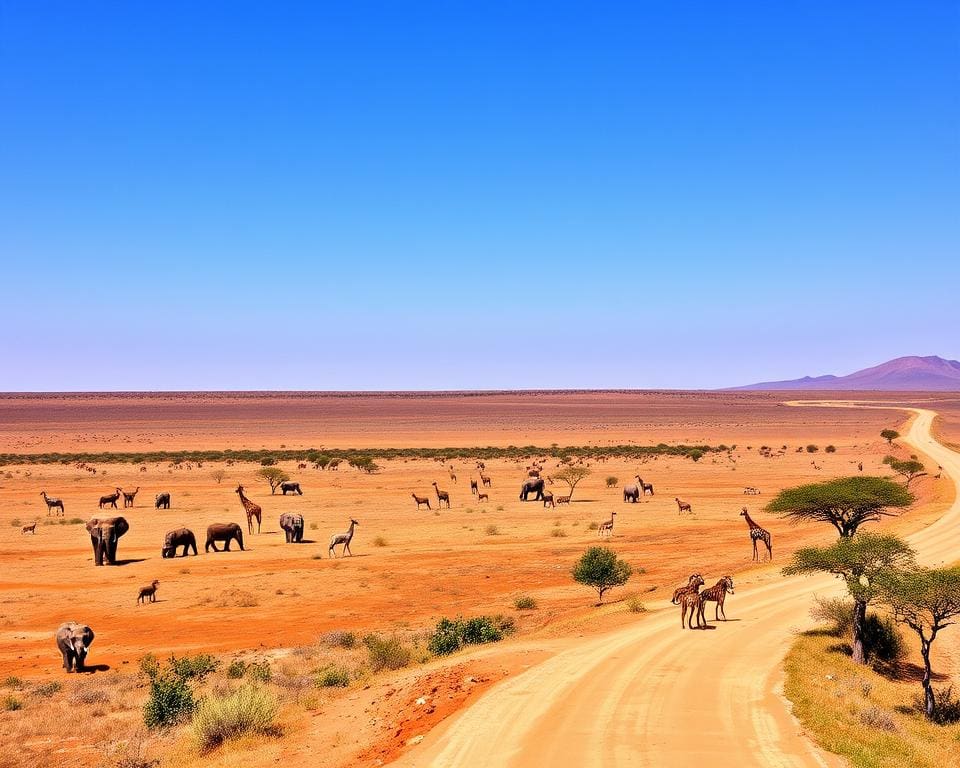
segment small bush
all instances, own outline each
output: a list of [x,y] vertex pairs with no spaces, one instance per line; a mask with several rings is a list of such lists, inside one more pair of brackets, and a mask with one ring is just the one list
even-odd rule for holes
[[639,594],[633,593],[626,597],[625,602],[628,610],[633,613],[641,613],[646,612],[647,608],[640,598]]
[[825,448],[825,452],[828,453],[835,453],[837,449],[836,448],[835,446],[831,444],[832,445],[827,445]]
[[21,678],[14,676],[9,676],[4,679],[2,683],[3,687],[18,689],[23,687],[24,682]]
[[22,522],[20,518],[13,518],[10,522],[11,526],[15,527],[19,527],[22,526]]
[[808,444],[805,449],[807,453],[815,453],[819,451],[819,447],[817,445],[813,444]]
[[242,608],[255,607],[260,603],[254,593],[236,588],[231,588],[221,592],[216,602],[219,607],[238,607]]
[[62,690],[62,684],[56,681],[49,681],[51,682],[42,683],[33,688],[32,693],[38,697],[49,698]]
[[12,695],[7,695],[3,700],[3,709],[6,711],[17,711],[22,709],[23,705],[21,701]]
[[386,539],[382,536],[378,536],[373,539],[373,546],[378,547],[387,547],[388,543]]
[[209,654],[201,654],[194,657],[180,657],[170,656],[169,667],[172,672],[183,679],[196,679],[200,682],[219,667],[220,662]]
[[322,642],[326,645],[332,647],[337,647],[345,649],[351,649],[356,647],[358,643],[357,637],[354,633],[345,631],[333,631],[323,635]]
[[249,665],[247,671],[247,676],[252,680],[264,683],[269,682],[272,678],[272,671],[270,665],[266,660],[261,662],[254,662]]
[[871,613],[866,616],[863,629],[863,636],[864,650],[868,658],[880,662],[894,662],[904,657],[907,650],[902,636],[894,620],[889,617],[882,617]]
[[440,619],[428,642],[428,650],[435,655],[447,655],[456,651],[469,644],[483,644],[500,641],[505,635],[514,631],[515,625],[511,619],[500,616],[481,616],[465,620],[459,617],[453,620],[445,618]]
[[557,527],[551,530],[551,536],[556,538],[563,537],[567,537],[567,532],[561,528]]
[[486,526],[485,530],[485,534],[491,536],[499,535],[499,531],[496,525],[491,524],[491,525]]
[[192,720],[192,729],[195,740],[201,751],[208,751],[227,741],[249,733],[270,733],[275,731],[275,720],[278,709],[276,701],[269,693],[255,686],[247,685],[225,695],[212,695],[203,700],[197,709]]
[[859,713],[859,720],[865,726],[890,732],[897,731],[897,726],[892,716],[888,711],[876,706],[871,706],[866,708]]
[[587,527],[587,530],[594,531],[598,529],[598,523],[594,522],[590,522]]
[[606,487],[609,488],[615,487],[618,485],[619,481],[616,476],[608,476],[605,481]]
[[150,681],[150,689],[148,699],[144,707],[143,716],[145,725],[152,729],[169,727],[184,721],[192,714],[196,706],[192,691],[187,680],[169,670],[155,675]]
[[[960,722],[960,698],[955,698],[953,692],[953,685],[942,689],[934,689],[935,710],[932,721],[941,725],[948,725]],[[923,697],[917,696],[914,701],[915,707],[920,713],[925,713]]]
[[411,649],[406,646],[396,637],[385,638],[371,634],[363,639],[368,652],[368,662],[373,672],[377,672],[385,669],[394,670],[406,667],[410,662],[412,654]]
[[269,457],[267,457],[260,460],[261,466],[267,467],[272,466],[276,464],[276,459]]
[[247,665],[243,660],[237,659],[230,663],[227,669],[227,677],[231,679],[241,679],[246,673],[247,669]]
[[537,602],[532,596],[526,595],[518,597],[514,600],[514,606],[516,610],[533,610],[537,608]]
[[816,621],[830,624],[830,632],[836,636],[847,636],[851,634],[853,621],[853,604],[851,600],[844,598],[829,598],[815,597],[813,606],[810,610],[810,615]]
[[84,686],[73,691],[69,697],[71,703],[84,705],[105,704],[110,703],[110,696],[104,689]]
[[330,665],[318,671],[317,682],[317,687],[347,687],[350,683],[350,672],[346,667],[335,665]]

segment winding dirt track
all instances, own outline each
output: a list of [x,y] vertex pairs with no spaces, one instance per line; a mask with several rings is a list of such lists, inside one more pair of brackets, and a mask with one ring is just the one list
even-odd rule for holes
[[[630,627],[596,639],[581,641],[528,671],[494,687],[445,727],[433,732],[395,764],[409,766],[467,767],[478,766],[648,766],[659,768],[674,766],[843,766],[839,758],[822,753],[803,734],[778,690],[782,673],[780,664],[791,642],[792,630],[809,627],[810,595],[836,592],[839,584],[830,577],[784,579],[772,568],[743,586],[726,605],[731,622],[713,622],[713,631],[680,631],[678,609],[659,610]],[[940,520],[909,537],[923,563],[933,565],[956,560],[956,538],[960,523],[960,494]],[[938,464],[956,482],[960,475],[960,455],[939,444],[931,435],[934,411],[900,408],[916,415],[904,440]],[[874,407],[841,402],[817,403],[834,407]]]

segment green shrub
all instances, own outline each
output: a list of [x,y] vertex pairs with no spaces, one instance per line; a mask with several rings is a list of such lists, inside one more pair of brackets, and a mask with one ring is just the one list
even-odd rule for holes
[[271,457],[266,457],[260,460],[261,466],[267,467],[272,466],[276,464],[276,460]]
[[615,487],[618,485],[619,481],[616,476],[608,476],[605,481],[606,487],[609,488]]
[[317,678],[317,683],[318,687],[347,687],[350,683],[350,672],[346,667],[335,665],[329,665],[319,670]]
[[204,699],[197,708],[192,720],[192,729],[195,741],[201,751],[208,751],[230,740],[249,733],[271,733],[276,730],[275,721],[278,709],[277,702],[269,693],[258,687],[250,685],[245,685],[230,693],[223,695],[212,695]]
[[633,572],[632,567],[607,547],[595,546],[587,549],[572,569],[572,577],[576,582],[595,589],[601,602],[606,591],[614,587],[623,585],[628,581]]
[[231,679],[241,679],[246,673],[247,669],[247,665],[243,660],[237,659],[230,663],[227,669],[227,677]]
[[687,455],[692,461],[697,462],[705,455],[703,451],[698,449],[694,449],[689,451]]
[[33,688],[32,693],[37,696],[45,698],[50,698],[62,690],[62,684],[56,681],[52,681],[39,684]]
[[866,617],[863,629],[863,638],[864,650],[867,657],[876,662],[895,662],[903,658],[906,654],[906,647],[902,636],[894,620],[890,617],[882,617],[870,612]]
[[22,688],[25,682],[20,678],[15,676],[7,676],[3,681],[2,685],[5,687],[17,689]]
[[412,655],[411,649],[404,645],[397,637],[383,638],[377,635],[371,634],[363,639],[368,652],[368,662],[373,672],[377,672],[385,669],[394,670],[406,667],[410,662]]
[[269,682],[272,678],[272,671],[270,665],[266,660],[261,662],[254,662],[249,665],[247,670],[247,674],[250,679],[261,683]]
[[526,595],[518,597],[514,600],[514,606],[516,610],[533,610],[537,608],[537,602],[532,596]]
[[465,620],[459,617],[453,620],[445,618],[440,619],[428,643],[428,650],[435,655],[447,655],[461,649],[464,645],[475,644],[483,644],[500,641],[504,636],[516,630],[513,620],[502,616],[480,616]]
[[832,445],[827,445],[825,448],[825,452],[830,453],[835,453],[837,449],[836,448],[835,446],[831,444]]
[[639,594],[633,593],[626,597],[625,602],[628,610],[633,613],[641,613],[646,612],[647,608],[640,598]]
[[3,709],[6,711],[17,711],[22,709],[23,705],[21,701],[12,695],[7,695],[3,700]]
[[143,711],[144,722],[147,727],[153,729],[169,727],[184,721],[193,713],[196,705],[191,687],[186,679],[169,669],[158,673],[150,679],[150,688],[148,698]]
[[461,628],[459,619],[455,621],[445,618],[441,618],[428,642],[428,650],[435,655],[447,655],[458,651],[463,645]]
[[178,658],[172,655],[169,660],[169,666],[172,672],[184,679],[196,679],[200,682],[219,667],[220,662],[209,654],[201,654],[194,657],[184,657]]
[[811,617],[816,621],[828,624],[830,633],[838,637],[851,635],[852,629],[854,604],[849,598],[831,598],[815,597],[813,606],[810,610]]

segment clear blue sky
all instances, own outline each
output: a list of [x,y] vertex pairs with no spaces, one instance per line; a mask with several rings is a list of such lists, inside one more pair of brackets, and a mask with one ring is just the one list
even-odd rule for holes
[[844,373],[906,353],[960,357],[960,5],[950,2],[365,3],[59,2],[4,0],[0,13],[0,390],[208,389],[415,389],[549,387],[714,387],[810,374]]

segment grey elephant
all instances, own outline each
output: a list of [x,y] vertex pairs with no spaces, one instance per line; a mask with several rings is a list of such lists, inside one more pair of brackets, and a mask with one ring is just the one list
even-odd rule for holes
[[182,557],[187,556],[191,547],[194,555],[198,555],[198,552],[195,535],[192,531],[186,528],[179,528],[167,532],[162,549],[162,558],[171,558],[176,557],[176,551],[178,547],[183,546]]
[[635,484],[624,486],[623,493],[623,501],[625,502],[629,501],[633,503],[638,503],[640,496],[640,490],[639,486]]
[[298,494],[299,495],[303,495],[299,482],[283,482],[280,487],[284,496],[289,492]]
[[534,501],[539,501],[543,500],[544,484],[545,481],[541,478],[531,478],[522,483],[519,499],[527,502],[529,493],[536,493]]
[[119,538],[126,534],[129,529],[129,524],[124,517],[114,517],[110,518],[94,518],[87,522],[86,529],[90,535],[96,566],[102,566],[105,561],[111,565],[116,564],[116,555]]
[[242,529],[237,523],[215,523],[208,526],[205,547],[205,552],[209,552],[212,546],[214,552],[219,552],[216,546],[216,542],[224,542],[224,551],[230,551],[230,544],[232,540],[236,540],[241,550],[244,550]]
[[170,509],[171,497],[169,493],[164,492],[156,495],[155,500],[155,509]]
[[57,629],[55,636],[56,642],[63,658],[63,667],[67,672],[83,670],[88,650],[94,639],[94,634],[90,627],[76,622],[66,622]]
[[303,516],[297,513],[284,513],[279,518],[280,527],[284,530],[286,538],[286,543],[302,543],[304,527],[304,520]]

